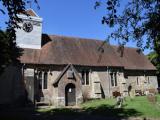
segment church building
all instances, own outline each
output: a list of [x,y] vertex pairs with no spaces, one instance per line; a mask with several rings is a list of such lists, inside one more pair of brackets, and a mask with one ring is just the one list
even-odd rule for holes
[[43,19],[36,14],[33,10],[30,9],[25,12],[29,15],[20,14],[17,16],[23,20],[19,24],[22,29],[16,29],[17,42],[17,46],[23,49],[23,54],[20,59],[22,66],[23,78],[27,92],[29,100],[36,104],[41,103],[46,103],[56,107],[60,107],[77,105],[88,99],[94,99],[109,98],[113,96],[116,92],[123,96],[127,96],[131,94],[129,93],[139,94],[135,92],[140,90],[142,94],[151,89],[155,89],[156,90],[158,86],[157,82],[156,69],[139,49],[135,48],[125,47],[120,47],[107,44],[102,41],[98,40],[64,36],[43,34],[42,31],[42,24]]

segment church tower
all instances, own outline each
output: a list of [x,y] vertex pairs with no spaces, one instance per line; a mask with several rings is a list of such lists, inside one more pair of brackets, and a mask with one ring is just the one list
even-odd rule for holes
[[22,14],[18,14],[18,17],[22,19],[22,22],[17,24],[22,28],[20,29],[16,29],[16,42],[18,47],[23,48],[40,49],[41,47],[41,43],[42,27],[42,18],[39,17],[32,9],[28,9],[27,11],[26,9],[26,14],[28,15]]

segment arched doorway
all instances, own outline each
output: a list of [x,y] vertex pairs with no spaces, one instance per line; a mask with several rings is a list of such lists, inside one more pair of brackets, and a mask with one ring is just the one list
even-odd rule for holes
[[66,84],[65,93],[65,105],[68,106],[72,106],[76,104],[76,94],[75,85],[71,83],[70,82],[67,86]]

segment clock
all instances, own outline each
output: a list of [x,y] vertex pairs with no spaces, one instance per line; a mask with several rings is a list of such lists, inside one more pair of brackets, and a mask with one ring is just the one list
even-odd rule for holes
[[31,22],[25,22],[23,25],[23,30],[26,32],[31,32],[33,30],[33,26]]

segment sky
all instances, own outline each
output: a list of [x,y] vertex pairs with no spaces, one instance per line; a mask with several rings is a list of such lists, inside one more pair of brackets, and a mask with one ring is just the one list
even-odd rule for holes
[[[101,24],[102,17],[106,14],[105,7],[103,6],[95,10],[94,5],[96,0],[38,0],[40,8],[38,11],[37,6],[36,4],[32,4],[31,8],[41,17],[43,18],[43,27],[42,29],[43,33],[58,35],[71,36],[75,37],[88,38],[101,40],[105,40],[107,37],[113,30],[105,25]],[[0,12],[0,28],[4,30],[6,26],[4,22],[8,19],[6,15],[2,15]],[[136,47],[136,44],[131,41],[127,44],[127,46],[132,47]],[[111,39],[110,44],[117,45],[117,41]],[[145,50],[143,54],[148,54],[149,50]],[[126,0],[122,0],[122,4],[125,4]],[[29,3],[26,7],[26,8],[30,8],[30,7]],[[3,7],[0,3],[0,7],[4,8]]]

